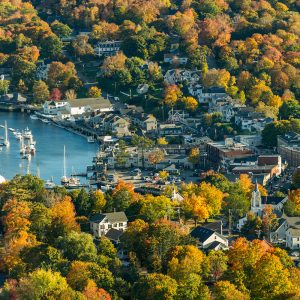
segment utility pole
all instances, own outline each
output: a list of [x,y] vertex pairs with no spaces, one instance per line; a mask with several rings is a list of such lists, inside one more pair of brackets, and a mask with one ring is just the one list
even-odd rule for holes
[[228,222],[229,220],[228,233],[230,237],[231,233],[231,225],[232,227],[231,221],[231,217],[232,217],[231,213],[231,209],[229,209],[229,215]]

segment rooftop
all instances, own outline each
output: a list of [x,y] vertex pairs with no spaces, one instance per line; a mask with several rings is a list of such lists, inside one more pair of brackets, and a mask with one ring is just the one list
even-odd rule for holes
[[88,106],[92,108],[92,109],[111,108],[112,108],[112,105],[110,101],[102,97],[98,97],[100,98],[83,98],[71,100],[68,100],[69,105],[72,107],[81,107]]
[[100,213],[93,215],[90,219],[91,222],[98,223],[102,222],[105,218],[107,218],[109,222],[113,223],[118,222],[127,222],[128,220],[125,213],[123,212],[114,212],[110,213]]

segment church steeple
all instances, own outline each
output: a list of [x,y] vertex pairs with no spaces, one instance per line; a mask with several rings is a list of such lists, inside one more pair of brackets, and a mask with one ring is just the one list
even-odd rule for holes
[[260,207],[262,206],[261,195],[257,181],[256,181],[254,189],[252,192],[251,205],[251,207]]

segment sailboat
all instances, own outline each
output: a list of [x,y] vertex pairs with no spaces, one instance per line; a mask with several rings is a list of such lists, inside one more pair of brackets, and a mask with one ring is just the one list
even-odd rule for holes
[[66,148],[64,144],[64,153],[63,168],[63,176],[61,178],[61,182],[63,185],[67,183],[68,183],[69,179],[66,175]]
[[67,188],[75,188],[80,186],[80,180],[78,178],[71,176],[72,177],[67,177],[66,172],[66,148],[64,145],[64,161],[63,172],[63,176],[61,178],[61,184],[65,186]]
[[9,147],[10,143],[9,144],[8,134],[8,130],[7,123],[5,120],[5,127],[4,125],[5,132],[5,136],[3,144],[4,146]]

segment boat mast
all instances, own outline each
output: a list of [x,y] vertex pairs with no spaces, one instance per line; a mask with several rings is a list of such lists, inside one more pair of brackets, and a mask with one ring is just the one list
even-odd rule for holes
[[5,121],[5,137],[4,144],[5,146],[9,146],[8,133],[7,121]]
[[64,162],[63,169],[64,167],[63,172],[64,172],[63,176],[66,177],[66,148],[64,144]]

